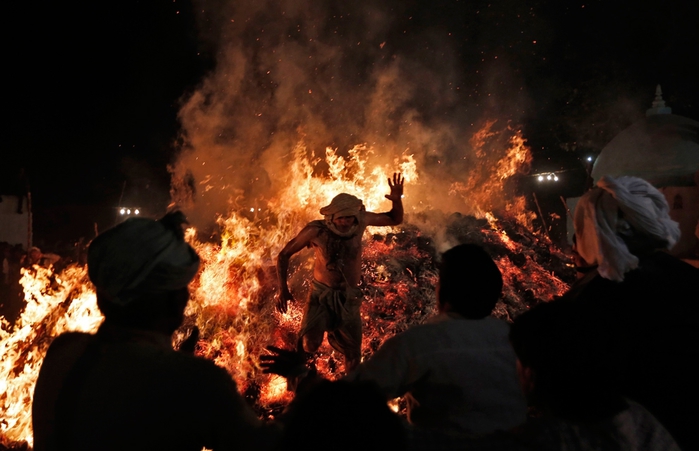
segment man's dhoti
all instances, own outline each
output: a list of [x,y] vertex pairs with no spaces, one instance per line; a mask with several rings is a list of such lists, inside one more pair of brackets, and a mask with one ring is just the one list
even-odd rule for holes
[[306,306],[299,335],[299,339],[307,335],[312,342],[321,343],[324,333],[328,333],[328,341],[333,348],[343,354],[347,360],[354,360],[358,362],[361,356],[362,324],[360,314],[360,307],[362,299],[362,292],[359,288],[334,289],[315,280],[313,280],[313,288]]

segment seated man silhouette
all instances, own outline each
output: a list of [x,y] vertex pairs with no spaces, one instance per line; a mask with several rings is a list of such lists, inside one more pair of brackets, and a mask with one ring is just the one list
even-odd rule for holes
[[198,270],[199,258],[194,249],[184,241],[183,214],[174,212],[157,221],[144,218],[132,218],[101,234],[90,244],[88,254],[88,273],[97,290],[97,303],[105,318],[96,334],[70,332],[62,334],[51,345],[43,362],[35,389],[32,411],[35,451],[63,449],[80,450],[200,450],[204,448],[218,450],[265,449],[273,435],[263,432],[264,426],[238,392],[235,384],[226,371],[210,361],[172,350],[171,334],[181,325],[189,295],[187,286]]

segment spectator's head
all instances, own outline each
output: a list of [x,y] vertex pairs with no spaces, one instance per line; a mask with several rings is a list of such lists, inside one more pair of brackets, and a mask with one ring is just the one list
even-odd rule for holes
[[34,246],[28,250],[27,255],[27,260],[29,264],[38,264],[43,255],[41,251],[38,247]]
[[132,218],[101,234],[93,240],[88,249],[88,274],[96,288],[98,305],[105,316],[105,320],[128,327],[158,330],[171,334],[180,324],[189,295],[187,287],[198,270],[199,258],[193,248],[184,241],[183,224],[187,221],[181,212],[172,212],[157,221],[145,218]]
[[679,225],[669,217],[669,207],[663,194],[645,180],[635,177],[620,177],[616,179],[605,175],[597,182],[597,186],[582,196],[575,209],[574,220],[577,251],[588,265],[597,265],[599,274],[605,278],[618,281],[624,280],[624,274],[638,266],[637,256],[660,249],[671,249],[680,237]]
[[443,254],[439,270],[439,282],[437,294],[439,311],[452,311],[470,319],[481,319],[490,315],[502,293],[503,282],[500,270],[486,251],[480,246],[473,244],[461,244],[450,249]]
[[366,449],[405,449],[407,444],[405,434],[400,418],[390,410],[384,397],[374,383],[366,381],[358,382],[350,382],[342,380],[332,382],[325,380],[297,397],[290,405],[286,417],[284,433],[281,450],[313,450],[324,451],[330,448],[339,451],[352,451]]
[[615,414],[626,407],[622,397],[615,391],[600,356],[592,355],[593,346],[588,346],[600,336],[575,319],[578,315],[575,304],[565,301],[554,301],[540,304],[516,318],[511,326],[509,337],[517,357],[517,369],[521,387],[530,405],[559,418],[576,421],[595,420]]

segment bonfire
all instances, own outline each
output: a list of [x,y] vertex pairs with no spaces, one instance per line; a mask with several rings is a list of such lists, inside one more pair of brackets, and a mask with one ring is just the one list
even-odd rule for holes
[[[174,334],[173,345],[177,348],[196,325],[201,333],[195,352],[227,370],[262,418],[273,419],[293,397],[283,378],[261,373],[259,357],[268,345],[286,348],[294,347],[311,276],[311,250],[293,257],[289,275],[290,288],[297,300],[284,315],[273,309],[277,288],[275,260],[280,249],[307,222],[318,217],[318,209],[339,192],[347,192],[363,199],[368,211],[386,211],[385,179],[398,169],[406,179],[406,222],[399,227],[383,228],[378,235],[370,227],[365,236],[361,288],[365,297],[361,312],[364,321],[363,358],[368,358],[385,340],[437,312],[434,294],[439,253],[452,245],[469,242],[484,245],[504,274],[505,292],[494,313],[507,321],[536,303],[550,300],[566,291],[574,273],[568,257],[532,226],[533,214],[525,210],[523,198],[514,197],[495,210],[487,200],[503,196],[506,179],[525,169],[531,157],[519,132],[512,131],[506,147],[501,149],[494,167],[477,171],[479,176],[453,182],[445,196],[474,199],[468,212],[446,212],[411,203],[411,187],[419,187],[420,171],[411,155],[406,152],[387,165],[372,164],[372,149],[361,144],[343,155],[330,148],[319,158],[300,144],[291,152],[291,168],[280,191],[253,207],[239,205],[217,218],[217,234],[204,236],[192,227],[186,237],[203,258],[200,272],[191,285],[191,298],[183,326]],[[85,267],[74,265],[58,274],[39,268],[22,276],[26,306],[16,323],[0,322],[0,407],[4,413],[0,423],[0,444],[6,447],[32,447],[31,406],[33,389],[42,359],[52,339],[66,331],[95,332],[102,320]],[[342,375],[342,358],[325,343],[317,353],[318,370],[332,380]],[[483,146],[489,134],[474,134],[473,147]],[[316,169],[320,161],[326,169],[320,175]]]

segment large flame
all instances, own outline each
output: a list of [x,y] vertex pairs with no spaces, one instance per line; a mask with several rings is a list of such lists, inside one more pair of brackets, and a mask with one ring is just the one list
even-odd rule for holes
[[[313,156],[301,143],[291,151],[290,166],[280,182],[281,189],[273,196],[253,205],[237,205],[217,218],[217,239],[200,239],[196,230],[188,229],[187,240],[198,250],[203,262],[199,275],[192,283],[192,299],[187,308],[185,324],[175,335],[173,344],[177,347],[195,324],[201,331],[196,353],[227,369],[241,390],[262,416],[271,417],[292,398],[283,379],[262,374],[258,359],[268,345],[294,347],[302,313],[302,305],[309,290],[311,254],[307,250],[292,258],[289,277],[291,289],[297,300],[285,315],[274,311],[274,297],[277,291],[275,260],[279,251],[308,221],[318,218],[318,210],[341,191],[361,197],[369,211],[389,211],[387,180],[394,171],[404,174],[407,224],[397,227],[371,228],[365,237],[362,287],[365,297],[361,313],[366,325],[362,352],[365,359],[387,339],[434,312],[433,290],[436,279],[434,260],[439,246],[435,234],[413,224],[427,224],[431,220],[420,212],[428,207],[412,201],[432,185],[422,182],[417,162],[408,152],[395,158],[391,164],[374,164],[374,149],[365,145],[356,146],[344,155],[329,147],[321,158]],[[531,230],[531,214],[524,209],[524,200],[505,195],[505,181],[528,165],[531,157],[520,132],[508,129],[503,138],[490,121],[473,138],[471,144],[482,155],[474,162],[480,166],[463,180],[449,180],[450,191],[433,195],[458,199],[471,205],[470,217],[441,215],[441,229],[450,228],[451,241],[477,240],[495,249],[497,264],[504,273],[507,289],[495,314],[506,319],[529,305],[562,293],[568,286],[546,268],[545,259],[566,260],[548,241]],[[26,441],[31,446],[31,400],[40,364],[51,339],[68,330],[94,332],[102,321],[85,268],[73,265],[59,274],[38,267],[24,272],[22,282],[27,306],[14,326],[3,320],[0,335],[1,366],[0,403],[4,414],[0,427],[0,442],[6,445]],[[325,343],[317,355],[319,371],[333,379],[342,373],[341,358]],[[497,152],[499,159],[485,158],[487,153]],[[317,169],[321,163],[326,168],[320,174]]]
[[10,443],[25,441],[32,445],[31,414],[31,406],[34,388],[41,363],[52,339],[66,331],[78,331],[91,332],[96,330],[103,319],[97,307],[94,291],[87,277],[86,268],[74,266],[68,268],[59,275],[54,274],[52,270],[36,266],[30,269],[24,269],[20,282],[24,289],[24,298],[26,305],[21,315],[14,325],[10,325],[4,318],[0,318],[0,399],[0,409],[4,413],[0,425],[0,442],[8,447]]

